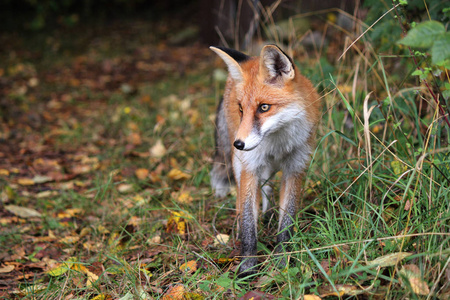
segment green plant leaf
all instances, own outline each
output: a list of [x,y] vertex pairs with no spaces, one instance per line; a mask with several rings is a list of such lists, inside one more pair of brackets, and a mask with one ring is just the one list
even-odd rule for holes
[[450,59],[450,32],[447,32],[439,37],[434,43],[431,49],[432,61],[433,64],[436,64],[445,61],[446,59]]
[[414,47],[427,48],[431,47],[436,40],[438,36],[439,36],[445,33],[445,28],[443,24],[439,22],[435,21],[427,21],[418,25],[414,28],[409,31],[406,37],[399,41],[399,43],[408,46]]

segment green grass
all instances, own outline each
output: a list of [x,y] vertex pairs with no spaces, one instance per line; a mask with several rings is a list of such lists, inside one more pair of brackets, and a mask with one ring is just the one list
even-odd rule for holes
[[[442,123],[432,103],[423,111],[419,110],[420,101],[430,102],[430,96],[418,87],[412,77],[398,75],[411,66],[403,66],[401,72],[391,67],[397,62],[376,53],[367,41],[359,45],[368,49],[366,55],[349,51],[345,59],[332,64],[326,61],[324,53],[316,53],[300,63],[303,73],[314,79],[323,97],[323,116],[318,129],[317,146],[307,174],[301,208],[296,220],[295,234],[287,250],[290,264],[284,271],[276,267],[277,259],[273,252],[276,226],[260,224],[258,250],[261,272],[246,280],[236,278],[238,262],[231,252],[237,248],[235,238],[234,194],[222,199],[214,199],[209,186],[209,173],[214,146],[213,114],[224,84],[213,80],[214,54],[206,55],[196,68],[192,67],[182,76],[167,76],[152,82],[135,82],[133,93],[126,93],[120,88],[102,91],[75,85],[62,87],[42,82],[33,101],[28,98],[35,91],[27,93],[21,101],[33,109],[49,110],[44,101],[51,91],[71,95],[74,99],[62,104],[74,114],[64,114],[64,110],[54,112],[57,122],[44,123],[38,135],[42,142],[46,134],[51,134],[52,151],[61,151],[60,163],[71,167],[84,166],[88,171],[62,183],[72,183],[67,189],[60,181],[39,185],[57,193],[39,199],[38,190],[19,186],[15,174],[0,178],[4,196],[11,189],[15,194],[1,198],[4,203],[31,207],[43,213],[43,218],[19,221],[0,235],[1,252],[10,256],[25,251],[12,261],[25,266],[42,262],[41,270],[25,269],[24,273],[34,275],[16,280],[11,298],[48,299],[94,299],[161,299],[172,288],[179,287],[187,299],[211,299],[238,298],[250,291],[262,291],[282,299],[300,299],[304,295],[332,296],[340,293],[343,298],[361,295],[367,298],[418,299],[423,297],[407,278],[413,274],[436,296],[444,297],[450,293],[448,278],[450,246],[449,129]],[[57,277],[44,272],[63,262],[68,262],[72,256],[75,264]],[[400,251],[412,254],[403,259],[384,258],[384,267],[369,262]],[[148,150],[161,140],[166,150],[162,157],[155,156]],[[224,245],[214,245],[213,239],[218,233],[230,235],[230,241]],[[136,178],[135,171],[138,167],[147,169],[151,175],[143,179]],[[168,174],[174,169],[189,175],[178,181]],[[194,260],[196,270],[182,271],[180,266]],[[66,66],[72,66],[74,57],[57,58]],[[89,273],[81,265],[99,277],[88,285]],[[411,265],[416,266],[420,273],[407,273]],[[64,215],[69,209],[81,209],[74,214]],[[66,236],[78,237],[75,242],[64,240]],[[54,257],[53,247],[58,253],[56,262],[48,261]],[[32,132],[16,124],[18,131]],[[39,243],[36,239],[55,236]],[[68,167],[64,172],[70,175],[74,170]],[[45,247],[44,256],[35,255]]]

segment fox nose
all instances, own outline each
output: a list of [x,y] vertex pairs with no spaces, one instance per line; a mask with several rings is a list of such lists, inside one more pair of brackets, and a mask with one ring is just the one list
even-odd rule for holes
[[245,146],[245,143],[244,142],[240,140],[236,140],[233,145],[235,145],[233,146],[239,150],[243,150]]

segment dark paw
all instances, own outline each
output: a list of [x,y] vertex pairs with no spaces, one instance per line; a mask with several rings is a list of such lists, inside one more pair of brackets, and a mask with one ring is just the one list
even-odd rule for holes
[[255,257],[251,257],[253,258],[248,258],[244,260],[241,264],[239,268],[238,275],[239,278],[243,278],[248,276],[256,274],[258,270],[257,269],[256,264],[257,266],[257,258]]

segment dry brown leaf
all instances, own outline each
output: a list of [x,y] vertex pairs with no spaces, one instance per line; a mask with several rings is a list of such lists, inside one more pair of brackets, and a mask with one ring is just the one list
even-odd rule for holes
[[8,211],[22,218],[39,217],[41,217],[41,214],[37,211],[33,209],[19,206],[13,205],[7,205],[3,207]]
[[136,170],[135,169],[135,174],[138,179],[142,180],[147,179],[149,174],[149,170],[144,168],[140,168]]
[[376,258],[375,260],[367,262],[368,267],[369,266],[375,266],[384,267],[393,266],[405,258],[411,255],[412,255],[412,253],[404,252],[398,252],[396,253],[389,254]]
[[15,268],[15,266],[13,265],[8,265],[4,267],[0,267],[0,274],[3,273],[8,273],[12,272]]
[[335,286],[336,290],[331,286],[322,286],[319,290],[321,294],[320,297],[336,296],[340,297],[346,295],[353,295],[358,290],[356,286],[348,285],[338,284],[336,285]]
[[185,288],[183,285],[176,285],[171,287],[170,287],[168,291],[163,295],[162,300],[184,300]]
[[130,184],[120,184],[117,186],[117,190],[121,193],[128,193],[132,191],[133,190],[133,186]]
[[402,281],[404,277],[408,281],[409,285],[414,293],[420,295],[429,295],[430,291],[428,286],[424,280],[423,280],[421,275],[420,268],[416,265],[412,264],[408,264],[403,266],[399,273],[400,277],[400,281],[403,287],[406,284]]
[[134,145],[141,145],[142,143],[142,139],[140,134],[136,132],[132,132],[127,138],[128,142]]

